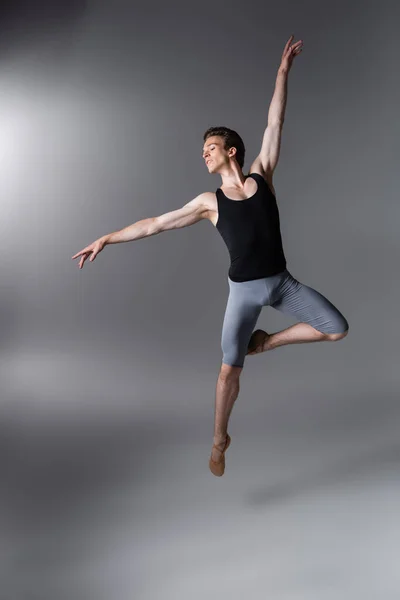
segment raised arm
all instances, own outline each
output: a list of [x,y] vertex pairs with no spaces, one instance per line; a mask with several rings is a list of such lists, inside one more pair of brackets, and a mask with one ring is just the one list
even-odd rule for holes
[[283,51],[281,62],[277,74],[274,92],[269,109],[267,126],[264,132],[260,154],[256,158],[251,168],[252,171],[261,171],[263,175],[271,178],[279,159],[281,140],[281,136],[285,114],[287,98],[287,92],[288,76],[294,57],[302,51],[303,42],[300,40],[294,44],[291,44],[294,36],[292,35],[287,42]]
[[207,197],[211,192],[206,192],[201,194],[189,202],[179,209],[154,217],[141,220],[118,231],[103,236],[73,256],[72,259],[80,257],[79,268],[82,268],[85,261],[90,255],[90,261],[93,261],[98,253],[101,252],[106,245],[131,241],[158,234],[164,231],[185,227],[194,224],[207,217],[209,209],[206,203]]

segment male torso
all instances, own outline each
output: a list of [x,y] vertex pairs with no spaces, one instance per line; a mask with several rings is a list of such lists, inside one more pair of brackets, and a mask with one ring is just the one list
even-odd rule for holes
[[283,272],[286,267],[286,261],[280,228],[279,212],[275,195],[275,191],[269,178],[265,177],[262,170],[257,168],[257,162],[251,166],[249,173],[240,189],[228,183],[217,189],[215,193],[208,194],[203,204],[206,208],[207,218],[212,222],[222,237],[227,247],[230,257],[229,277],[232,281],[241,282],[264,278]]
[[[248,177],[245,181],[244,185],[243,194],[238,193],[237,189],[226,187],[221,188],[226,195],[233,200],[241,201],[253,195],[257,190],[257,184],[252,178]],[[203,204],[206,204],[208,210],[205,217],[210,220],[212,224],[216,227],[218,220],[218,206],[217,197],[215,192],[205,192],[202,196]],[[276,196],[275,190],[272,183],[272,177],[266,177],[256,160],[250,168],[249,173],[257,173],[264,177],[274,195]]]

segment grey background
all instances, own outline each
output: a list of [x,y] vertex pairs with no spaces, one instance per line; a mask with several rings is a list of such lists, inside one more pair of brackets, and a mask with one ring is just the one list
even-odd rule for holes
[[[5,2],[0,15],[1,290],[0,545],[1,599],[200,599],[207,598],[299,600],[398,598],[399,474],[398,225],[398,5],[393,2],[289,2],[137,3],[109,0],[100,2],[36,3]],[[239,396],[228,427],[232,438],[224,478],[214,478],[207,469],[213,431],[215,385],[221,359],[220,336],[227,296],[229,257],[221,237],[209,221],[139,241],[109,246],[81,271],[70,256],[99,237],[137,221],[178,208],[203,191],[215,191],[221,180],[208,174],[201,156],[203,131],[215,124],[237,129],[246,144],[245,172],[259,151],[283,46],[292,33],[305,44],[291,71],[280,161],[274,176],[288,268],[296,278],[322,292],[344,313],[350,324],[350,334],[343,342],[289,346],[246,359]],[[295,322],[265,307],[257,326],[273,332]]]

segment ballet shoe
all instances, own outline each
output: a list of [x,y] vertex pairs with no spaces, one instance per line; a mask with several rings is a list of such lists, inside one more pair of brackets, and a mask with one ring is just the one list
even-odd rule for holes
[[209,467],[211,472],[216,476],[223,476],[225,469],[225,453],[229,446],[231,442],[231,437],[227,433],[226,439],[225,446],[222,451],[214,444],[212,448],[217,447],[218,451],[221,452],[221,457],[218,461],[214,461],[211,454],[209,461]]

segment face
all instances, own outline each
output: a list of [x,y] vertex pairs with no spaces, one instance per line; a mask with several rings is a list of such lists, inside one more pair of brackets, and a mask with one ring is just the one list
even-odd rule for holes
[[203,149],[203,158],[207,167],[209,173],[217,173],[221,168],[229,163],[229,152],[224,149],[224,141],[222,137],[218,136],[211,136],[204,142]]

